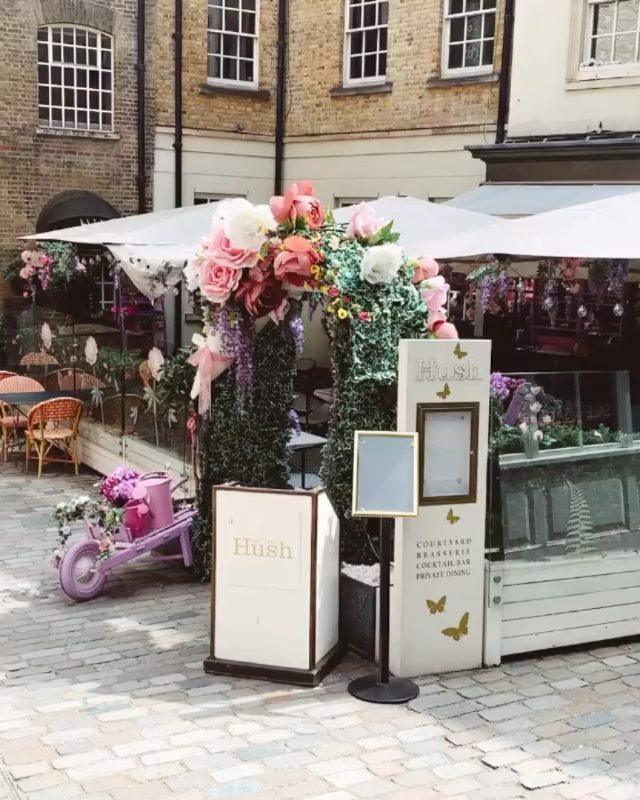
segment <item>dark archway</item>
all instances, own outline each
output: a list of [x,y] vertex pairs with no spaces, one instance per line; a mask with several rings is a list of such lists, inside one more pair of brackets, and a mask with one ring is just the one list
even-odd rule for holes
[[81,224],[107,220],[121,217],[120,213],[108,202],[93,192],[75,189],[63,191],[52,198],[43,206],[36,223],[36,232],[41,233],[75,226]]

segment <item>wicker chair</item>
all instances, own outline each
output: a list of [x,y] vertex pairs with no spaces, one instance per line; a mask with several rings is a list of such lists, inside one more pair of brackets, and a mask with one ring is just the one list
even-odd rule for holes
[[79,390],[84,390],[96,388],[104,389],[106,385],[102,380],[91,374],[81,369],[75,369],[75,378],[73,368],[66,368],[58,371],[58,387],[60,391],[66,391]]
[[[12,406],[0,400],[0,425],[2,429],[2,442],[3,458],[6,463],[8,457],[8,453],[17,438],[18,432],[27,428],[27,418],[23,416]],[[0,395],[39,392],[45,391],[43,386],[37,381],[29,377],[14,374],[10,376],[0,380]]]
[[0,381],[10,377],[16,376],[18,374],[16,373],[11,371],[1,370],[0,371]]
[[21,359],[20,365],[29,367],[34,366],[44,367],[45,366],[57,366],[59,362],[57,360],[53,355],[42,352],[34,352],[25,354]]
[[[38,404],[30,410],[27,422],[25,456],[27,471],[31,457],[31,449],[35,449],[38,461],[38,477],[41,477],[44,463],[73,463],[76,475],[78,474],[77,438],[79,422],[84,408],[80,400],[73,398],[55,398]],[[61,456],[56,457],[48,455],[54,450],[60,451]]]

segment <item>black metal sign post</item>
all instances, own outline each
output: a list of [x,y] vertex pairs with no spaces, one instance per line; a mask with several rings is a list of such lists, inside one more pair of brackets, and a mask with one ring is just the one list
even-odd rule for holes
[[381,704],[403,704],[417,697],[419,693],[419,687],[410,680],[391,676],[389,668],[390,614],[390,582],[391,540],[389,526],[385,524],[386,520],[381,517],[379,534],[380,560],[379,605],[378,625],[379,631],[379,662],[377,674],[363,676],[354,680],[349,684],[348,689],[351,695],[363,701]]

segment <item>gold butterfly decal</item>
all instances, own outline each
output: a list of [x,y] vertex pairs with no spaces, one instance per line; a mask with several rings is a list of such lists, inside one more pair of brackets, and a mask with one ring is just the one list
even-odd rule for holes
[[430,613],[433,615],[439,613],[444,613],[445,609],[446,601],[446,594],[437,601],[427,599],[426,604]]
[[446,518],[448,522],[452,525],[456,523],[460,520],[460,516],[454,515],[453,510],[454,509],[450,508],[447,514]]
[[468,634],[469,613],[467,612],[461,617],[459,627],[450,627],[442,630],[442,634],[453,639],[457,643],[460,639]]
[[458,342],[454,350],[454,354],[458,359],[462,359],[468,355],[468,352],[463,351],[460,346],[460,343]]
[[436,392],[436,395],[442,399],[442,400],[446,400],[451,394],[451,390],[448,383],[445,383],[443,390],[441,391]]

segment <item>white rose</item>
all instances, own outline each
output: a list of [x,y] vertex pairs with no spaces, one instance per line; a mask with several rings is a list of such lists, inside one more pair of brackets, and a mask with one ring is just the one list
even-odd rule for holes
[[277,224],[268,205],[255,206],[243,198],[235,198],[221,202],[214,216],[214,225],[222,223],[227,237],[234,248],[258,252],[267,239],[268,233],[276,228]]
[[386,284],[390,282],[396,277],[403,262],[404,256],[403,248],[396,244],[384,244],[367,249],[362,261],[360,275],[361,279],[373,284]]

